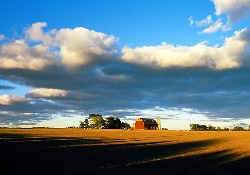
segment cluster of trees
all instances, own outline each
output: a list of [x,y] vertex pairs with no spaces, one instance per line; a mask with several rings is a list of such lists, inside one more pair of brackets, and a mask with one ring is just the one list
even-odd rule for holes
[[249,128],[248,130],[241,126],[236,126],[231,129],[230,129],[226,127],[225,128],[215,127],[211,125],[207,126],[206,125],[194,124],[190,124],[190,130],[193,131],[250,131],[250,126],[249,124]]
[[130,129],[130,124],[129,124],[125,122],[120,122],[122,121],[118,118],[120,117],[112,117],[112,116],[105,118],[101,117],[103,116],[99,114],[89,114],[89,117],[84,120],[85,121],[80,121],[80,125],[79,128],[90,129],[88,128],[97,129]]

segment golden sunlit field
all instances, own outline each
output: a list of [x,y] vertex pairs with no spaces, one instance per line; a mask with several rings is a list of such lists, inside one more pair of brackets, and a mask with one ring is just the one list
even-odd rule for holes
[[229,131],[218,132],[214,131],[161,131],[127,130],[95,130],[73,129],[0,129],[0,151],[2,163],[1,164],[1,171],[4,174],[169,174],[240,174],[249,171],[250,151],[250,131],[237,132]]

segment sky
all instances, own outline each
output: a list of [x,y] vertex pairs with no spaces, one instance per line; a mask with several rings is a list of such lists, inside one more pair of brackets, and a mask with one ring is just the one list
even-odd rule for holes
[[138,117],[161,118],[162,127],[175,130],[189,129],[189,124],[194,123],[224,127],[232,127],[239,125],[248,128],[250,121],[250,0],[191,0],[187,1],[179,0],[149,0],[145,1],[137,0],[57,0],[53,1],[47,0],[36,1],[28,0],[0,0],[0,126],[15,127],[35,127],[39,126],[54,127],[60,127],[79,126],[79,121],[83,121],[91,113],[101,114],[105,117],[110,116],[117,116],[123,121],[132,124]]

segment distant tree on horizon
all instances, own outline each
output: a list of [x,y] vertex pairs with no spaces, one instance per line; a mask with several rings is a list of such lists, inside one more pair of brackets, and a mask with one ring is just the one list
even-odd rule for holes
[[235,127],[230,130],[232,131],[245,131],[244,127],[240,126],[235,126]]
[[106,118],[105,119],[105,128],[108,129],[129,129],[131,128],[129,124],[125,122],[121,122],[120,118],[118,117],[114,117],[110,116]]
[[[110,116],[104,119],[101,114],[89,114],[89,117],[84,120],[84,122],[80,121],[80,122],[79,128],[83,128],[86,129],[90,128],[95,129],[129,129],[131,128],[130,124],[129,124],[125,122],[121,122],[120,118],[118,117],[116,117]],[[90,119],[90,123],[89,121]]]
[[105,122],[102,116],[103,115],[97,114],[89,114],[90,123],[89,126],[90,128],[99,129],[103,128],[105,126]]
[[[209,131],[216,131],[216,129],[217,128],[211,125],[209,125],[208,128]],[[218,127],[217,127],[218,130],[220,128]]]
[[211,125],[207,126],[206,125],[194,124],[190,124],[190,130],[193,131],[231,131],[229,130],[234,131],[250,131],[250,126],[249,124],[249,129],[244,129],[244,127],[240,126],[235,126],[234,128],[230,129],[226,127],[225,126],[222,130],[221,127],[218,126],[217,128]]
[[79,128],[81,128],[88,129],[89,127],[89,121],[87,117],[83,122],[81,120],[80,123]]
[[110,129],[116,129],[116,122],[114,117],[110,116],[111,117],[107,117],[105,120],[105,128]]
[[130,129],[131,129],[131,128],[130,124],[126,122],[122,122],[122,128],[124,129],[128,129],[126,130]]
[[195,124],[190,124],[190,130],[193,131],[207,131],[208,129],[209,128],[205,125]]

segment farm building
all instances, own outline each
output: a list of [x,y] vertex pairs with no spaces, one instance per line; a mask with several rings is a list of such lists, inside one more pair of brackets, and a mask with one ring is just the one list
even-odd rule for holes
[[158,125],[156,121],[154,119],[146,118],[138,118],[134,124],[134,127],[132,128],[137,129],[152,130],[156,130],[158,129]]

